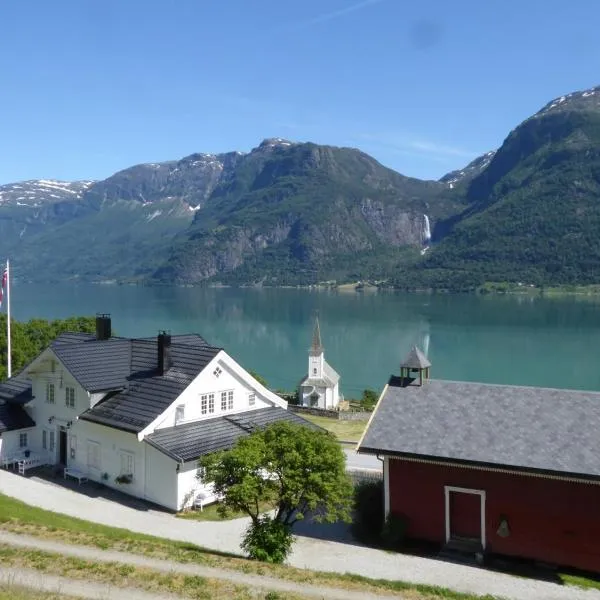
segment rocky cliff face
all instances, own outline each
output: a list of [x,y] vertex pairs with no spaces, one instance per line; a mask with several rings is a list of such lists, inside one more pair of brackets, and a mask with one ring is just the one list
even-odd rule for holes
[[178,241],[169,260],[156,274],[156,279],[183,282],[197,282],[208,278],[247,283],[306,282],[307,277],[335,278],[351,269],[351,257],[366,253],[371,256],[373,269],[377,270],[377,253],[395,248],[422,248],[424,213],[434,222],[454,212],[455,208],[443,184],[406,178],[384,167],[368,156],[354,149],[293,143],[283,139],[270,139],[265,141],[247,155],[241,156],[233,169],[217,185],[202,210],[197,212],[192,226]]

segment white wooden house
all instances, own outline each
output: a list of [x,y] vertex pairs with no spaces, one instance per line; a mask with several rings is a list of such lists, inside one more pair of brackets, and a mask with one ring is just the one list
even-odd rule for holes
[[173,510],[180,510],[199,497],[211,499],[211,487],[197,478],[197,459],[206,453],[231,447],[239,437],[247,435],[255,428],[279,420],[308,423],[287,410],[287,403],[262,385],[222,349],[211,346],[198,335],[172,336],[163,332],[155,338],[131,339],[111,336],[110,316],[101,314],[97,319],[97,334],[62,334],[17,376],[0,384],[0,460],[7,466],[29,454],[30,462],[64,466],[71,472]]

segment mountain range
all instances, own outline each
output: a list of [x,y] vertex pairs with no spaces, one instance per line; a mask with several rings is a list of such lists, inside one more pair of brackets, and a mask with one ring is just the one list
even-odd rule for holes
[[587,283],[600,281],[600,87],[559,97],[511,131],[500,147],[435,181],[425,181],[398,174],[357,149],[294,142],[278,138],[267,139],[248,153],[195,154],[176,161],[144,164],[127,168],[102,181],[61,182],[50,180],[25,181],[0,186],[0,255],[11,255],[14,275],[24,281],[73,280],[195,284],[199,283],[289,285],[368,280],[404,288],[470,289],[486,282],[525,282],[537,285]]

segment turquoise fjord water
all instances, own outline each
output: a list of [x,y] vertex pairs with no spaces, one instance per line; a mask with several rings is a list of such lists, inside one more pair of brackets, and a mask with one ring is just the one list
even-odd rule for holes
[[272,387],[291,390],[304,375],[314,312],[318,310],[327,360],[341,373],[342,390],[347,397],[357,397],[364,388],[381,389],[391,373],[397,373],[399,361],[414,343],[428,350],[434,378],[513,384],[600,390],[600,302],[570,298],[550,299],[518,296],[433,295],[378,293],[348,293],[286,289],[231,289],[89,285],[51,285],[16,284],[10,292],[13,317],[22,321],[33,317],[54,318],[107,312],[112,314],[114,332],[124,336],[150,336],[165,328],[173,333],[198,332],[211,343],[223,347],[246,367],[263,375]]

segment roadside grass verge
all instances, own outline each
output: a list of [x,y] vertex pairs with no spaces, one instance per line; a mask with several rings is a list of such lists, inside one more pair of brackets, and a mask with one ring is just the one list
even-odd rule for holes
[[[195,563],[218,568],[277,578],[294,582],[327,586],[356,591],[397,593],[401,598],[420,600],[430,600],[442,598],[450,600],[472,600],[483,597],[451,591],[446,588],[413,584],[397,581],[374,579],[352,574],[340,574],[308,570],[282,565],[275,565],[248,560],[234,555],[207,550],[189,543],[169,540],[102,525],[34,507],[0,493],[0,529],[8,531],[61,542],[67,544],[93,546],[106,550],[114,550],[185,563]],[[486,600],[491,600],[492,596],[485,596]]]
[[[95,562],[53,553],[12,547],[0,544],[0,561],[3,566],[18,569],[33,569],[48,574],[61,576],[73,580],[85,580],[114,586],[124,590],[134,588],[159,594],[165,593],[193,599],[204,598],[214,600],[246,600],[258,597],[251,588],[222,580],[175,573],[162,573],[151,569],[112,562]],[[296,600],[303,596],[277,592],[277,597],[287,600]],[[265,598],[270,593],[265,591],[259,597]]]
[[367,420],[351,421],[345,421],[307,414],[301,414],[300,416],[329,431],[335,435],[339,440],[351,442],[358,442],[367,424]]
[[11,584],[6,584],[0,583],[0,600],[82,600],[81,597],[72,596],[68,596],[60,592],[56,592],[40,591],[24,587]]
[[592,578],[579,575],[568,574],[564,573],[558,573],[559,578],[565,585],[574,586],[586,589],[593,589],[600,590],[600,575],[596,578]]

